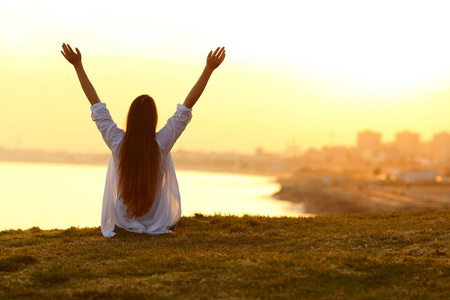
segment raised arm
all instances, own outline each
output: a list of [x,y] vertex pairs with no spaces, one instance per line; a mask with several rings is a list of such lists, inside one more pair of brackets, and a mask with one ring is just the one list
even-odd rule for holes
[[81,60],[81,52],[75,47],[76,52],[72,50],[71,46],[68,44],[63,44],[62,47],[63,49],[62,54],[74,67],[81,85],[83,90],[91,105],[101,102],[93,86],[87,76],[84,70]]
[[214,52],[211,50],[208,55],[206,65],[200,77],[184,101],[183,105],[188,108],[192,108],[195,104],[203,92],[210,77],[215,69],[222,63],[225,58],[225,49],[223,46],[222,48],[218,47]]

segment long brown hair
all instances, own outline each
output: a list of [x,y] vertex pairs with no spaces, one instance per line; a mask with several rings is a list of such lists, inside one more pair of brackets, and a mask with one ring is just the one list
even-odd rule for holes
[[126,131],[120,151],[118,168],[119,178],[119,191],[125,205],[127,205],[127,214],[130,216],[142,216],[150,210],[154,201],[157,182],[160,172],[160,154],[159,147],[155,139],[156,129],[158,118],[156,106],[154,99],[147,95],[141,95],[134,100],[130,107],[127,118]]

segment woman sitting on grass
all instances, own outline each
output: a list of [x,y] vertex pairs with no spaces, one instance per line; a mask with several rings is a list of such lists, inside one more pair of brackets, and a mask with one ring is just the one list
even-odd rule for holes
[[74,67],[84,92],[91,105],[92,117],[112,153],[108,168],[103,203],[101,225],[102,234],[106,237],[111,237],[115,235],[114,230],[116,226],[132,232],[155,234],[171,233],[181,216],[180,194],[170,150],[191,119],[191,110],[201,95],[212,73],[223,61],[225,57],[225,51],[224,46],[208,53],[205,69],[190,92],[182,105],[178,104],[176,112],[162,129],[156,132],[158,118],[156,105],[153,99],[147,95],[141,95],[133,101],[128,112],[126,130],[119,129],[112,119],[105,103],[101,102],[94,88],[86,75],[81,60],[81,53],[76,47],[74,52],[69,44],[63,44],[61,53]]

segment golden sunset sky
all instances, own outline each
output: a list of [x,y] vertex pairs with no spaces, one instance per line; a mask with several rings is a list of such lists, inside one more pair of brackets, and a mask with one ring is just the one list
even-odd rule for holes
[[174,149],[251,152],[258,146],[270,151],[283,151],[287,144],[294,142],[303,149],[325,145],[355,145],[357,131],[371,129],[382,133],[384,142],[394,139],[396,131],[409,130],[420,133],[423,141],[430,140],[435,133],[450,130],[450,17],[450,2],[443,1],[132,1],[17,1],[1,0],[0,8],[0,146],[83,152],[108,152],[90,116],[89,103],[84,96],[73,69],[60,53],[63,41],[81,49],[85,68],[102,101],[106,102],[118,127],[123,127],[128,107],[134,98],[143,93],[153,96],[158,106],[160,128],[184,99],[203,69],[207,53],[218,46],[225,46],[227,50],[226,60],[213,75],[202,97],[194,108],[192,122]]

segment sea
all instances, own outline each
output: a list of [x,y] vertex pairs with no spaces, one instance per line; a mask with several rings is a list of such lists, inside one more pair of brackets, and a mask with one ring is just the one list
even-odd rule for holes
[[[19,229],[27,229],[33,227],[39,227],[43,229],[65,229],[71,227],[100,227],[102,200],[105,182],[107,166],[31,163],[0,162],[0,230]],[[212,172],[177,170],[176,172],[181,194],[182,216],[191,216],[197,213],[208,215],[220,214],[225,215],[253,215],[277,217],[283,216],[292,217],[305,217],[310,215],[304,213],[303,205],[270,197],[281,188],[274,177]]]

